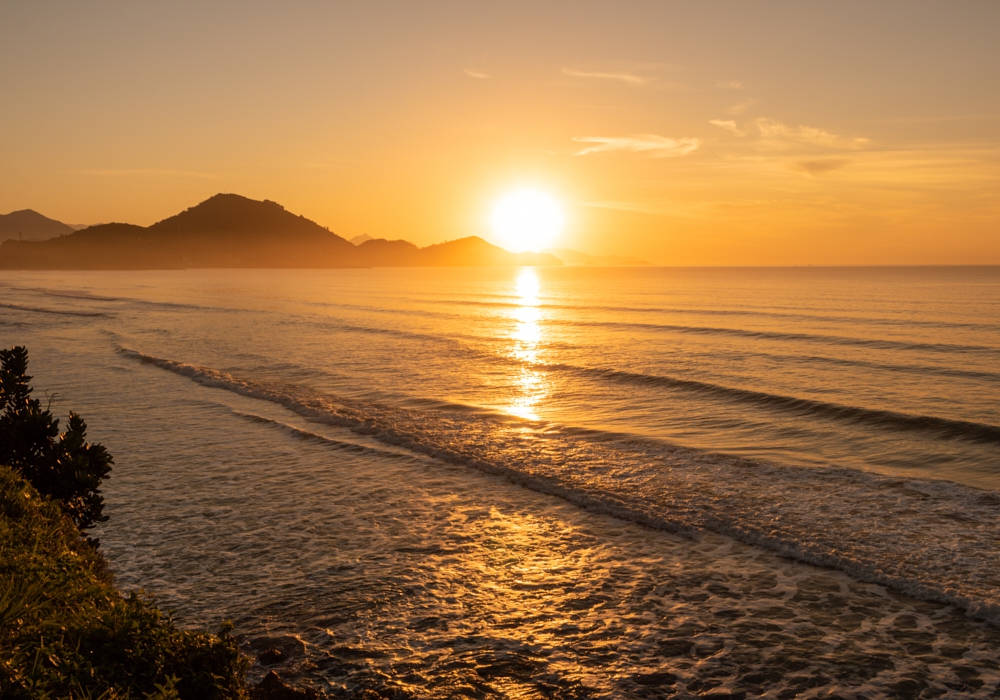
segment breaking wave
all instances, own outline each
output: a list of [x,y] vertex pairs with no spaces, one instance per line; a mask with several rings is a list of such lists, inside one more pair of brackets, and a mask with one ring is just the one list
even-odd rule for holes
[[888,350],[916,351],[942,353],[1000,354],[1000,348],[980,345],[942,343],[925,343],[873,338],[865,338],[822,334],[753,330],[733,328],[613,321],[584,321],[580,320],[568,321],[551,320],[542,322],[552,325],[567,325],[673,332],[687,334],[736,337],[763,340],[795,341],[831,345],[839,345]]
[[[505,477],[528,488],[555,495],[587,509],[695,538],[709,530],[806,562],[839,569],[863,581],[885,585],[921,598],[959,606],[970,614],[1000,626],[1000,567],[996,557],[1000,528],[1000,493],[947,482],[896,478],[844,469],[782,467],[617,435],[601,435],[554,424],[525,423],[480,412],[406,409],[328,395],[298,385],[259,382],[209,368],[157,357],[119,346],[121,356],[175,373],[207,386],[280,405],[315,423],[341,427],[387,446]],[[857,420],[888,420],[912,430],[969,431],[960,421],[927,422],[924,417],[875,411],[856,415]],[[311,441],[330,439],[246,413],[247,420],[266,421]],[[839,411],[850,407],[816,407],[789,397],[776,397],[804,410]],[[980,426],[973,429],[993,442],[995,427]],[[336,449],[373,449],[330,440]],[[748,392],[748,400],[773,401],[771,395]],[[648,381],[639,375],[621,380]]]
[[716,384],[695,380],[610,369],[588,368],[562,364],[549,364],[544,368],[596,377],[610,381],[638,385],[663,387],[684,390],[752,404],[760,407],[788,411],[800,415],[844,421],[873,427],[925,433],[932,432],[939,437],[995,444],[1000,444],[1000,426],[946,418],[845,405]]
[[0,307],[20,311],[36,313],[73,316],[78,317],[108,317],[112,314],[101,312],[93,312],[75,311],[32,307],[15,304],[3,303]]

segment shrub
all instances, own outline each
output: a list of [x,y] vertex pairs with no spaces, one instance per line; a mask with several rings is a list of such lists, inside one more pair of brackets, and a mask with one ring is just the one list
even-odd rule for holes
[[48,409],[42,410],[39,400],[31,398],[30,376],[26,376],[28,357],[26,348],[20,346],[0,351],[0,462],[17,470],[43,495],[58,500],[62,508],[81,531],[107,519],[103,514],[103,500],[99,488],[101,482],[110,472],[113,459],[103,445],[86,443],[86,424],[80,416],[70,412],[67,431],[59,436],[59,422]]
[[181,630],[147,598],[136,593],[123,598],[112,584],[104,560],[52,501],[40,497],[36,490],[11,469],[0,467],[0,696],[6,700],[39,700],[46,698],[121,700],[127,698],[153,700],[246,700],[247,659],[241,655],[227,625],[217,635]]

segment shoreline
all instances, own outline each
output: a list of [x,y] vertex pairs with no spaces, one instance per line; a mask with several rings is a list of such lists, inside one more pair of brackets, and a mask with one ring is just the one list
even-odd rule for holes
[[[230,623],[223,623],[218,633],[178,627],[172,616],[161,611],[153,598],[142,591],[125,592],[117,589],[109,562],[62,513],[57,502],[44,498],[14,470],[0,465],[0,676],[0,694],[9,698],[34,697],[36,692],[64,693],[140,693],[149,700],[214,698],[218,700],[313,700],[319,696],[312,689],[295,687],[282,681],[272,668],[284,658],[276,649],[265,649],[255,660],[239,649],[240,643]],[[254,687],[246,683],[253,675],[264,675]],[[38,665],[38,654],[46,655],[46,661]],[[254,662],[264,671],[253,673]]]

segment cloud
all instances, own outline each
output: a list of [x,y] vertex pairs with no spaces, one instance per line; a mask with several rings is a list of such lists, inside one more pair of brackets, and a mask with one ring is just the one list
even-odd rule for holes
[[574,141],[587,144],[593,144],[574,154],[579,156],[595,153],[621,151],[637,152],[646,153],[654,157],[671,157],[687,155],[698,149],[700,141],[694,138],[685,138],[677,139],[651,134],[640,134],[631,136],[613,137],[574,137]]
[[716,84],[718,88],[726,89],[743,90],[744,88],[741,82],[734,80],[728,81],[721,81]]
[[488,79],[493,76],[477,71],[465,68],[463,71],[467,76],[477,79]]
[[710,120],[709,123],[724,129],[738,136],[744,136],[745,132],[739,129],[735,121],[731,120],[722,120],[716,119],[714,120]]
[[795,164],[795,168],[813,176],[820,175],[847,166],[851,161],[845,158],[827,158],[812,160],[800,161]]
[[563,67],[562,71],[564,74],[572,77],[601,79],[614,80],[637,86],[649,83],[651,79],[626,73],[600,72],[588,72],[575,70]]
[[726,110],[729,114],[738,115],[743,113],[757,102],[757,99],[748,98],[732,106]]
[[766,139],[778,140],[779,139],[829,148],[848,149],[855,149],[860,148],[871,142],[868,138],[847,138],[818,128],[801,125],[793,128],[777,121],[765,118],[758,118],[755,122],[762,137]]
[[634,213],[661,215],[672,213],[670,209],[666,208],[655,202],[644,203],[623,201],[603,200],[598,201],[589,201],[580,203],[582,206],[594,208],[609,209]]
[[677,202],[661,199],[655,199],[643,202],[612,200],[601,200],[578,202],[581,206],[593,208],[606,209],[643,214],[689,218],[695,217],[702,208],[703,202],[686,202],[682,204]]

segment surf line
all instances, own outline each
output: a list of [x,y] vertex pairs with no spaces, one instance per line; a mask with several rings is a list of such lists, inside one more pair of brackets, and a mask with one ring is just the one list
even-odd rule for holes
[[[960,607],[970,615],[1000,626],[1000,597],[995,585],[996,565],[991,533],[1000,528],[999,494],[947,482],[905,480],[845,469],[780,467],[677,447],[665,447],[654,453],[628,441],[579,444],[568,429],[525,436],[525,431],[486,416],[427,416],[424,412],[320,395],[297,385],[269,385],[237,378],[222,371],[150,356],[118,345],[119,354],[186,377],[199,384],[282,405],[310,421],[341,427],[449,464],[474,468],[548,495],[556,496],[587,510],[697,539],[702,531],[712,531],[806,563],[838,569],[863,582],[885,585],[915,597]],[[538,437],[558,441],[539,453]],[[951,511],[966,514],[962,524],[946,518]],[[929,530],[936,532],[930,540],[920,534]]]

